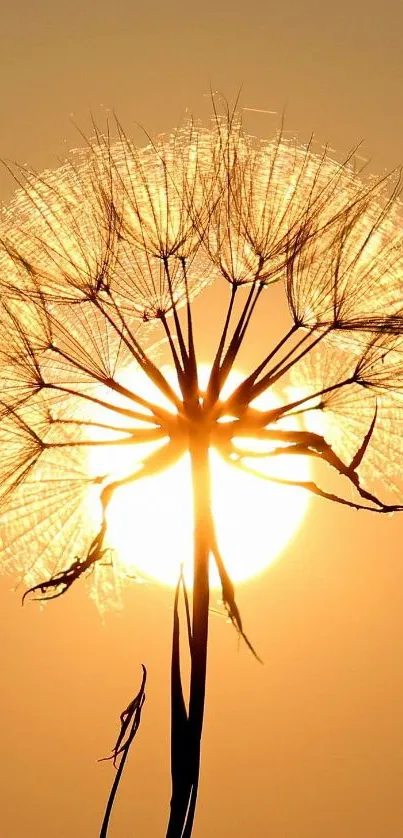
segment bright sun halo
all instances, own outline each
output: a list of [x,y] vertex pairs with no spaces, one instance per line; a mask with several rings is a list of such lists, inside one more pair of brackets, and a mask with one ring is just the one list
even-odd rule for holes
[[[117,563],[124,573],[155,580],[170,586],[176,586],[181,564],[189,586],[192,581],[193,530],[192,495],[189,458],[187,454],[174,466],[162,473],[119,488],[110,503],[107,513],[108,543],[114,549]],[[305,514],[309,497],[302,489],[275,484],[232,468],[212,449],[210,453],[213,507],[219,546],[232,581],[239,583],[259,573],[275,560],[295,533]],[[309,466],[304,457],[284,455],[268,460],[259,461],[259,470],[281,478],[300,481],[309,479]],[[89,470],[101,474],[109,471],[113,477],[126,467],[127,449],[105,448],[92,448],[89,455]],[[228,378],[223,395],[225,399],[244,377],[234,370]],[[280,404],[274,396],[265,394],[255,401],[257,407],[267,409]],[[150,384],[150,392],[142,395],[162,404],[160,393]],[[207,383],[209,371],[208,366],[199,367],[201,389]],[[217,571],[212,567],[210,577],[211,587],[220,587]],[[124,383],[136,390],[132,377],[127,369]],[[174,386],[174,373],[165,367],[164,374]],[[136,446],[136,461],[141,455],[140,446]],[[256,469],[258,462],[254,460],[249,463]],[[252,448],[251,440],[246,440],[248,449]]]

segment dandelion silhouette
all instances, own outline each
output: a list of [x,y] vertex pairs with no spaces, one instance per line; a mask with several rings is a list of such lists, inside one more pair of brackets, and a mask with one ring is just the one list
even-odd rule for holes
[[[190,121],[139,150],[117,122],[114,138],[94,128],[94,137],[57,170],[39,174],[18,166],[11,169],[21,188],[1,216],[0,244],[0,424],[1,528],[4,562],[22,573],[32,596],[50,600],[65,593],[82,576],[102,577],[115,571],[114,553],[108,542],[108,506],[118,489],[169,468],[189,452],[193,494],[194,524],[193,590],[189,596],[181,571],[174,600],[171,681],[171,800],[167,838],[189,838],[192,832],[198,787],[205,693],[209,611],[209,565],[215,564],[220,579],[223,603],[230,619],[251,650],[218,540],[211,505],[210,449],[214,448],[231,468],[254,474],[259,479],[294,486],[333,502],[382,514],[403,509],[398,493],[402,439],[403,355],[402,241],[398,175],[371,181],[355,171],[353,154],[341,164],[314,152],[312,143],[301,147],[279,135],[263,143],[246,134],[236,113],[215,111],[207,129]],[[192,310],[194,298],[212,282],[228,284],[228,310],[219,330],[207,388],[200,388]],[[268,341],[265,357],[224,400],[222,391],[246,339],[253,335],[253,319],[259,307],[266,308]],[[340,477],[340,491],[328,490],[319,482],[287,479],[260,469],[261,461],[273,462],[281,455],[300,456],[323,463]],[[145,695],[145,670],[141,690],[122,716],[122,728],[112,755],[116,763],[125,758],[138,726]],[[282,284],[290,313],[290,328],[277,344],[270,342],[270,291],[273,284]],[[94,448],[123,449],[125,468],[98,473],[88,452]],[[295,395],[279,406],[261,411],[254,399],[291,377]],[[180,598],[183,602],[190,661],[189,693],[185,696],[180,657]],[[170,407],[162,407],[127,382],[135,369],[158,389]],[[169,382],[158,360],[161,340],[170,348],[178,389]],[[121,761],[100,835],[106,837],[112,803],[123,766]],[[288,417],[298,416],[299,427],[291,431]],[[136,546],[135,515],[133,508],[133,552]]]

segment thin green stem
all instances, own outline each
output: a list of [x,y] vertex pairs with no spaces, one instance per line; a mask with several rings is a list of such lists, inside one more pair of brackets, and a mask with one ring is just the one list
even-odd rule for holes
[[152,429],[137,429],[134,431],[124,431],[128,435],[117,439],[103,440],[97,440],[93,439],[83,440],[73,440],[65,442],[41,443],[46,448],[51,448],[86,447],[118,446],[123,445],[144,444],[162,439],[167,437],[167,432],[160,428],[154,428]]
[[355,382],[355,378],[352,376],[327,387],[310,394],[308,394],[295,401],[267,411],[261,411],[250,409],[247,414],[246,419],[242,419],[243,424],[234,432],[234,436],[238,435],[251,434],[258,432],[259,428],[263,428],[278,421],[283,415],[297,415],[312,410],[319,410],[324,408],[322,402],[300,411],[294,411],[294,409],[315,399],[319,399],[323,396],[336,391]]
[[[330,328],[322,333],[299,353],[296,357],[292,358],[286,366],[281,366],[282,361],[278,366],[278,371],[273,374],[273,370],[269,371],[261,380],[250,389],[248,401],[253,401],[259,395],[281,378],[290,369],[305,356],[319,343],[323,340],[330,330]],[[300,342],[303,343],[304,339]]]
[[161,314],[160,319],[162,323],[169,345],[177,376],[179,385],[183,395],[184,387],[184,371],[181,364],[175,345],[165,314]]
[[[138,404],[152,412],[156,416],[168,416],[167,411],[142,397],[122,385],[113,378],[101,375],[93,371],[90,372],[86,367],[78,362],[73,358],[56,346],[52,345],[51,350],[62,357],[70,363],[77,369],[83,372],[87,375],[91,375],[93,379],[130,400]],[[174,393],[176,402],[180,408],[180,401]]]
[[168,257],[164,256],[163,259],[164,268],[168,284],[169,291],[175,325],[183,365],[185,369],[188,361],[188,355],[183,336],[182,328],[180,322],[177,311],[176,303],[174,297],[172,283],[169,266]]
[[[128,328],[124,323],[123,330],[119,328],[104,307],[99,306],[100,310],[126,346],[133,355],[140,367],[153,383],[168,399],[178,410],[182,409],[180,400],[163,375],[160,370],[151,360],[142,348],[128,330]],[[129,342],[125,334],[124,329],[130,334],[133,343]]]
[[[149,416],[145,414],[115,405],[93,396],[87,393],[74,390],[74,389],[51,383],[43,382],[43,389],[50,389],[71,395],[95,405],[111,411],[121,416],[124,416],[134,420],[138,420],[145,423],[154,425],[158,424],[158,420],[156,416]],[[146,408],[151,411],[151,402],[149,407]]]
[[[211,383],[211,392],[214,384],[217,399],[232,368],[241,346],[245,332],[243,330],[246,322],[249,322],[248,317],[251,307],[252,311],[257,300],[253,300],[256,289],[256,281],[251,284],[250,290],[243,308],[221,365],[216,376],[216,381]],[[213,406],[215,404],[210,391],[210,381],[207,396]],[[257,298],[260,292],[258,287],[257,294]]]
[[219,377],[220,365],[230,323],[238,285],[234,283],[231,286],[231,292],[226,317],[221,335],[220,340],[211,370],[210,376],[207,388],[207,402],[209,405],[217,400],[219,393]]
[[[294,324],[290,329],[256,368],[238,387],[231,396],[227,403],[228,408],[233,404],[239,405],[248,399],[247,395],[258,377],[270,361],[280,350],[285,344],[295,333],[298,329],[300,327]],[[282,359],[281,363],[295,351],[295,346],[286,357]],[[306,340],[307,336],[305,335],[301,342]]]
[[188,359],[185,367],[186,375],[188,382],[188,391],[190,398],[194,403],[198,404],[198,398],[199,394],[197,361],[194,338],[193,322],[189,289],[185,258],[183,257],[181,261],[184,279],[186,294],[187,331],[188,343],[187,353]]

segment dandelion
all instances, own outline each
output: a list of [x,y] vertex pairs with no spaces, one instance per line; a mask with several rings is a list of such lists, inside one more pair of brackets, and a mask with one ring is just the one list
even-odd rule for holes
[[[115,137],[94,128],[94,137],[55,171],[38,174],[25,168],[12,168],[20,188],[0,218],[0,445],[1,543],[4,563],[22,574],[31,595],[48,600],[62,595],[82,576],[90,576],[96,587],[111,579],[123,585],[124,574],[108,537],[108,509],[120,489],[166,470],[188,453],[192,480],[194,531],[192,594],[180,569],[175,595],[172,643],[171,803],[167,838],[189,838],[192,832],[198,788],[205,691],[210,593],[209,568],[213,563],[220,579],[222,600],[230,620],[251,651],[218,537],[212,507],[210,449],[214,449],[230,468],[276,484],[288,485],[337,503],[382,514],[403,509],[399,490],[403,405],[403,253],[399,179],[364,180],[354,166],[354,154],[341,164],[323,152],[285,140],[282,134],[262,143],[246,133],[237,114],[216,112],[208,128],[190,122],[138,149],[117,122]],[[193,312],[196,297],[212,282],[228,285],[228,310],[219,326],[207,384],[201,386]],[[225,389],[243,346],[253,334],[253,320],[259,306],[267,315],[267,344],[264,356],[226,396]],[[280,456],[320,461],[340,476],[340,492],[326,490],[319,481],[280,477],[274,466]],[[112,803],[128,749],[138,726],[145,695],[145,672],[140,692],[122,716],[122,729],[112,756],[119,768],[101,831],[106,836]],[[271,287],[281,285],[290,311],[289,329],[276,344],[271,338]],[[184,601],[190,661],[189,695],[181,679],[179,600]],[[264,410],[256,400],[280,384],[288,384],[283,403]],[[160,360],[166,348],[170,353],[176,380],[174,385]],[[90,455],[95,449],[108,452],[104,461]],[[136,523],[130,536],[136,553]]]

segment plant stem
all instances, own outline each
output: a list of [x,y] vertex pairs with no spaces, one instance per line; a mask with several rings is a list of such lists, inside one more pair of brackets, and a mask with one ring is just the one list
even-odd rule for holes
[[[183,727],[183,713],[178,702],[178,713],[172,712],[172,767],[172,787],[171,810],[166,837],[171,838],[191,838],[199,780],[200,754],[204,712],[207,658],[209,600],[209,556],[211,548],[210,526],[211,508],[210,472],[208,451],[209,441],[204,430],[196,427],[190,439],[190,448],[193,494],[194,520],[194,572],[192,614],[192,630],[190,642],[191,669],[190,674],[189,702],[185,737]],[[180,677],[177,665],[172,668],[174,682],[172,693],[177,695],[180,687]],[[178,634],[174,627],[173,653],[178,647]]]

